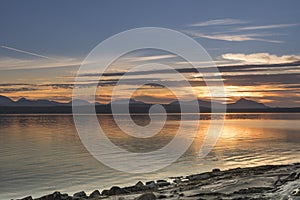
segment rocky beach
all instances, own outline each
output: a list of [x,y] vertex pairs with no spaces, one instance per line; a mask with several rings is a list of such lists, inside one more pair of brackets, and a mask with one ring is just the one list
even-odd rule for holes
[[256,200],[271,199],[296,200],[300,199],[300,162],[288,165],[268,165],[244,168],[238,168],[226,170],[214,169],[210,172],[177,177],[169,177],[169,179],[163,180],[149,181],[144,183],[140,181],[134,185],[125,187],[112,186],[111,188],[100,191],[96,190],[90,194],[80,191],[71,195],[59,192],[55,192],[41,197],[34,197],[30,196],[20,199],[23,200],[93,200],[105,199],[128,200],[143,200],[166,199],[196,199],[200,200],[205,199],[243,199]]

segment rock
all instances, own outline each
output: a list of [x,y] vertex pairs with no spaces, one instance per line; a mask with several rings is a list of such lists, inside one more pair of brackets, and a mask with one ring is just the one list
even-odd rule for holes
[[152,181],[149,181],[145,183],[147,184],[145,185],[149,185],[156,182]]
[[27,196],[27,197],[20,199],[16,199],[19,200],[33,200],[32,196]]
[[103,190],[101,193],[102,195],[107,196],[109,195],[109,190]]
[[122,192],[125,194],[134,193],[132,192],[136,192],[139,190],[134,186],[128,186],[123,188],[122,187]]
[[65,193],[66,194],[61,194],[61,200],[73,200],[73,198],[67,194]]
[[201,180],[208,179],[212,177],[212,174],[208,172],[205,173],[193,175],[190,175],[186,177],[188,180],[192,181],[197,180]]
[[222,171],[218,168],[213,169],[212,172],[216,173],[214,172],[218,172]]
[[156,190],[158,188],[157,183],[156,185],[154,181],[152,181],[152,182],[148,184],[147,183],[145,187],[149,190]]
[[170,183],[164,180],[157,180],[157,186],[159,187],[163,187],[171,185],[170,184]]
[[152,193],[146,193],[144,194],[143,194],[135,199],[136,200],[156,200],[156,196]]
[[80,191],[82,192],[78,192],[72,195],[74,196],[72,197],[86,198],[84,199],[88,198],[88,197],[84,191]]
[[170,193],[174,194],[178,194],[178,191],[176,190],[171,190]]
[[297,174],[298,173],[294,172],[292,173],[284,180],[285,182],[292,181],[296,180],[297,176]]
[[239,191],[235,191],[234,194],[244,194],[242,195],[249,194],[261,193],[263,192],[272,190],[274,188],[266,187],[251,187],[253,188],[241,189]]
[[118,186],[114,186],[109,190],[108,194],[111,195],[118,195],[123,194],[123,190],[119,187]]
[[179,197],[183,197],[184,195],[184,193],[180,193],[179,196]]
[[181,179],[180,178],[176,178],[172,181],[177,184],[181,182]]
[[[103,190],[101,194],[105,196],[118,195],[126,193],[128,193],[124,190],[126,189],[123,189],[117,186],[114,186],[109,189],[111,190]],[[127,189],[129,188],[128,186]]]
[[300,188],[298,188],[296,189],[291,192],[292,197],[293,196],[300,196]]
[[296,177],[295,179],[299,179],[300,177],[300,172],[299,172]]
[[89,196],[89,198],[97,198],[101,196],[100,192],[98,191],[100,190],[96,190],[92,192]]
[[157,199],[166,199],[167,197],[167,195],[163,194],[159,194],[161,195],[158,195]]
[[163,194],[159,194],[161,195],[158,195],[157,199],[163,199],[167,198],[167,196]]
[[60,192],[55,192],[52,194],[46,195],[36,199],[34,200],[62,200],[62,194],[61,196]]
[[119,197],[118,200],[125,200],[125,198],[123,197]]
[[139,181],[140,182],[136,183],[135,187],[137,191],[144,190],[145,190],[145,187],[143,182]]
[[283,183],[283,182],[280,177],[279,175],[277,179],[274,183],[274,187],[275,185],[276,187],[282,185]]

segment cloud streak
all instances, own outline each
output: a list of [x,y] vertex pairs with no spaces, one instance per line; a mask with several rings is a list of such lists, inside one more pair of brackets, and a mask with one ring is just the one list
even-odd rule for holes
[[298,24],[272,24],[274,25],[269,25],[255,26],[251,26],[238,28],[235,30],[254,30],[269,29],[281,28],[285,28],[289,27],[298,26]]
[[31,55],[37,57],[51,60],[55,60],[56,61],[55,59],[39,54],[23,50],[19,49],[18,49],[11,47],[3,45],[1,45],[1,48],[7,49],[13,51],[26,54],[29,55]]
[[220,19],[210,20],[202,22],[197,23],[189,24],[189,26],[196,27],[214,26],[226,25],[230,25],[241,24],[247,23],[249,22],[237,19],[225,18],[227,19]]
[[216,40],[229,41],[237,42],[248,41],[259,41],[273,43],[282,43],[282,41],[266,39],[260,37],[267,36],[264,34],[206,34],[194,31],[185,31],[183,32],[194,37],[210,39]]
[[159,60],[172,58],[176,58],[178,56],[176,55],[169,54],[167,55],[163,55],[149,56],[137,57],[133,58],[129,58],[129,60],[135,62],[150,61]]
[[288,63],[292,63],[300,60],[300,55],[286,55],[278,56],[273,54],[265,53],[255,53],[251,54],[235,53],[229,53],[225,54],[222,54],[221,57],[222,59],[234,61],[238,61],[243,63],[244,64],[271,64]]
[[81,59],[72,58],[64,57],[59,58],[59,61],[52,60],[48,59],[47,60],[39,58],[37,59],[24,59],[7,57],[3,57],[1,58],[0,59],[0,71],[3,70],[10,70],[29,69],[42,69],[47,68],[66,67],[71,67],[80,66],[81,62],[82,62]]

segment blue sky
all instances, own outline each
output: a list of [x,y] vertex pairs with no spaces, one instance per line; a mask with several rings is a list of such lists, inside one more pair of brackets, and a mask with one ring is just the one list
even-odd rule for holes
[[[114,34],[136,27],[153,26],[164,27],[179,30],[189,29],[188,24],[196,23],[216,19],[237,19],[250,22],[245,24],[217,27],[201,27],[202,32],[223,31],[228,31],[231,27],[248,26],[255,26],[275,24],[295,24],[299,23],[299,13],[300,1],[226,1],[226,3],[222,1],[132,1],[17,1],[4,1],[0,3],[0,19],[1,31],[0,40],[1,44],[20,48],[47,55],[84,56],[99,42]],[[247,53],[261,51],[267,51],[274,54],[282,54],[299,53],[298,37],[300,33],[300,26],[269,30],[264,29],[260,30],[246,31],[250,33],[271,33],[272,35],[266,38],[285,41],[278,45],[253,41],[251,42],[233,43],[203,39],[198,39],[200,43],[208,49],[219,48],[223,46],[230,47],[233,52],[242,52]],[[216,53],[211,51],[210,53],[215,54],[220,53],[221,50]]]
[[[300,1],[214,1],[126,1],[27,1],[1,0],[0,5],[0,71],[1,69],[0,80],[1,85],[8,84],[15,88],[17,83],[43,84],[50,83],[54,84],[61,83],[76,70],[83,58],[100,42],[113,35],[126,30],[139,27],[164,27],[180,31],[192,37],[206,48],[214,60],[221,60],[237,61],[243,64],[253,64],[258,60],[260,64],[272,64],[283,63],[287,61],[298,61],[300,53],[299,40],[300,30],[299,11]],[[38,98],[42,91],[34,96],[23,91],[18,93],[9,93],[2,88],[2,93],[13,98],[24,96]],[[262,102],[274,105],[283,105],[281,100],[271,97]],[[298,91],[293,91],[294,95],[291,99],[293,105],[297,105],[299,101]],[[287,83],[277,78],[267,83],[279,82],[278,86]],[[64,99],[57,94],[49,97],[57,100]],[[63,61],[58,64],[50,62],[48,58]],[[249,97],[259,101],[259,98],[251,95]],[[293,88],[300,83],[293,81]],[[265,57],[271,62],[266,63]]]

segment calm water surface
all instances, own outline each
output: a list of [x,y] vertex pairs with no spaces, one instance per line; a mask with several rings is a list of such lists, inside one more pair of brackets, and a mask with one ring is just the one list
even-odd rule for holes
[[[254,113],[252,114],[227,114],[221,137],[212,152],[202,160],[198,156],[200,147],[210,122],[209,115],[201,116],[200,124],[201,124],[193,143],[187,152],[176,162],[170,166],[155,173],[141,174],[129,174],[116,171],[100,163],[90,155],[81,143],[75,129],[72,116],[68,115],[0,115],[0,199],[20,198],[29,195],[36,197],[56,191],[66,192],[70,194],[83,190],[87,192],[97,189],[108,188],[113,185],[118,185],[122,186],[135,183],[140,180],[145,181],[208,171],[214,168],[224,169],[265,164],[279,164],[300,162],[300,114],[281,113],[277,114],[264,114]],[[99,120],[111,141],[122,148],[135,152],[153,151],[166,145],[175,135],[181,118],[177,115],[170,115],[163,130],[152,138],[144,139],[129,137],[122,132],[116,125],[111,115],[98,115]],[[145,125],[149,123],[148,116],[139,115],[132,117],[138,125]]]

